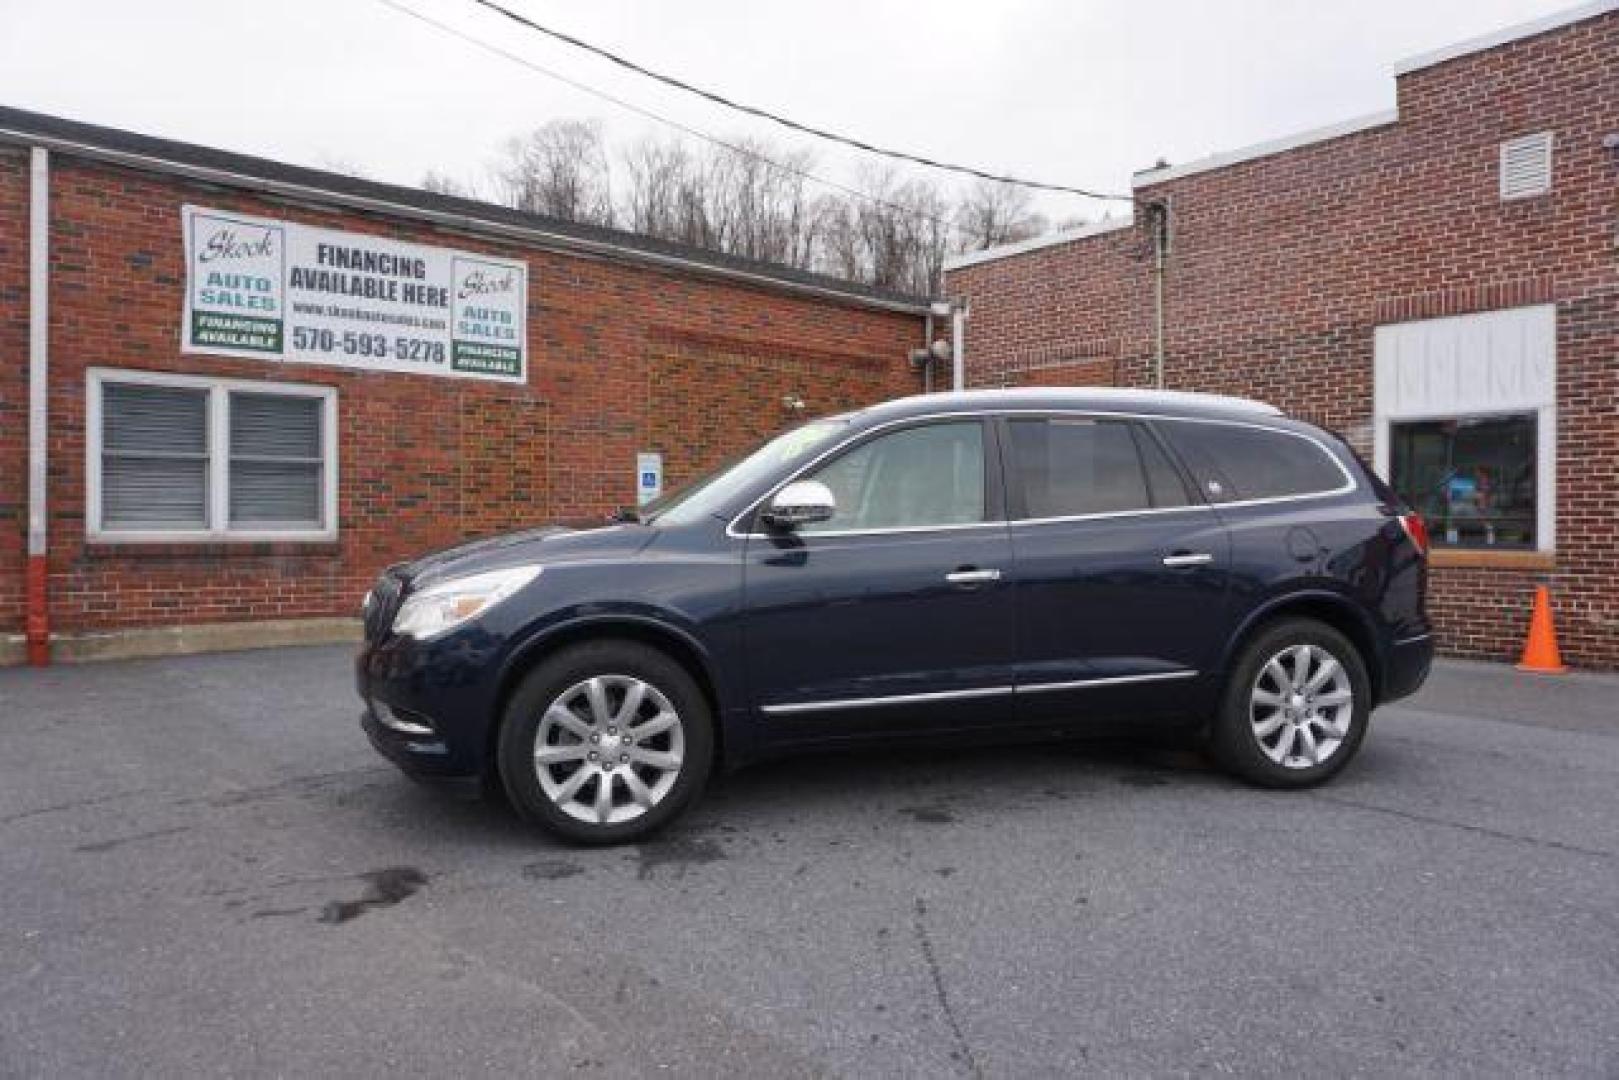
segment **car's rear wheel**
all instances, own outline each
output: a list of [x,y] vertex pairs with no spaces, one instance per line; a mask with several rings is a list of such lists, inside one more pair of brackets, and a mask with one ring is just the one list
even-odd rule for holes
[[1262,629],[1242,650],[1224,692],[1210,735],[1210,752],[1226,769],[1251,782],[1267,787],[1298,788],[1324,782],[1346,766],[1365,736],[1371,708],[1370,684],[1363,659],[1352,643],[1333,627],[1310,619],[1288,619]]
[[600,640],[571,647],[544,661],[523,680],[507,704],[498,749],[500,775],[513,806],[523,817],[564,838],[582,843],[608,843],[640,839],[671,821],[697,796],[707,779],[713,748],[712,714],[704,694],[681,665],[662,652],[633,642]]

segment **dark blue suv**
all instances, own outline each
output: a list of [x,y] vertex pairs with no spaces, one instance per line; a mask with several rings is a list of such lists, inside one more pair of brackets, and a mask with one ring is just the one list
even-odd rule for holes
[[365,730],[379,751],[412,775],[471,783],[499,781],[521,815],[571,840],[604,842],[639,837],[671,820],[697,797],[710,771],[785,752],[905,738],[992,738],[1177,726],[1204,739],[1213,757],[1237,776],[1270,787],[1301,787],[1329,779],[1356,753],[1374,706],[1413,692],[1427,675],[1433,645],[1424,606],[1427,537],[1423,526],[1339,438],[1259,403],[1204,395],[1094,389],[975,392],[914,397],[804,424],[633,515],[592,528],[549,527],[476,541],[388,569],[365,600],[366,641],[356,664]]

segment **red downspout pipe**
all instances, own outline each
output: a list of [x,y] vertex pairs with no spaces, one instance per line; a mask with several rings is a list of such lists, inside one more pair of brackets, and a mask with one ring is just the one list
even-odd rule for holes
[[29,555],[27,560],[26,583],[26,620],[25,625],[27,656],[27,662],[34,667],[47,667],[50,662],[50,637],[47,580],[47,558],[43,555]]

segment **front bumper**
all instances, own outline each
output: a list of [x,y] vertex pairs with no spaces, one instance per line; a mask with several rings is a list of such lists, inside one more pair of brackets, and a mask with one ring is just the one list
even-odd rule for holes
[[360,721],[362,729],[375,749],[411,778],[448,788],[469,798],[481,793],[484,777],[479,773],[465,773],[458,767],[449,764],[449,747],[440,740],[403,734],[390,728],[380,721],[374,705],[368,704],[361,714]]
[[1382,695],[1382,702],[1393,701],[1413,694],[1423,685],[1430,670],[1434,654],[1434,636],[1430,633],[1397,641],[1391,646]]
[[361,727],[378,752],[412,777],[475,787],[489,769],[491,719],[495,705],[498,659],[494,646],[474,631],[430,643],[392,636],[364,642],[355,660],[356,689],[362,701]]

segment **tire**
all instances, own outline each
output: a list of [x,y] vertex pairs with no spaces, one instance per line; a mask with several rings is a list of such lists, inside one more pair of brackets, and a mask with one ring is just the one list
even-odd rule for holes
[[[497,753],[500,778],[512,806],[522,818],[567,841],[584,844],[609,844],[643,839],[669,823],[696,799],[706,782],[714,753],[713,716],[705,695],[683,667],[662,651],[629,641],[603,640],[568,647],[542,662],[524,678],[510,698],[503,716]],[[601,799],[603,783],[607,790],[606,810]]]
[[[1323,783],[1341,771],[1355,755],[1367,731],[1372,703],[1370,682],[1363,659],[1350,641],[1333,627],[1311,619],[1287,619],[1262,628],[1242,649],[1223,692],[1207,746],[1212,757],[1227,771],[1255,785],[1271,788],[1298,789]],[[1291,693],[1301,657],[1307,661],[1304,692],[1296,697]]]

